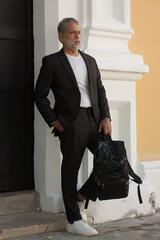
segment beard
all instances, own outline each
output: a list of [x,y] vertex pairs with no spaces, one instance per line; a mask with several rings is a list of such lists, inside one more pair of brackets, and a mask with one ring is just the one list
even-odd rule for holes
[[[79,50],[81,45],[80,46],[80,40],[74,40],[73,42],[69,42],[66,38],[64,38],[63,43],[66,47],[72,50]],[[78,44],[74,44],[78,41],[79,43]]]

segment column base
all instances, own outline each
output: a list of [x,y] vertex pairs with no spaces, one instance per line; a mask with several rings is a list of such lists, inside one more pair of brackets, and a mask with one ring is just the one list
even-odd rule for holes
[[64,212],[64,206],[62,196],[62,194],[60,194],[52,196],[48,196],[42,193],[40,193],[40,202],[41,210],[44,211],[48,212],[57,213]]
[[139,202],[137,192],[137,184],[131,181],[130,186],[129,194],[127,198],[121,199],[111,200],[101,201],[97,200],[95,203],[91,201],[89,202],[89,206],[87,211],[87,215],[93,217],[94,224],[102,223],[107,221],[111,221],[129,218],[140,217],[145,215],[149,215],[155,213],[155,193],[153,187],[146,182],[144,181],[142,185],[140,187],[142,196],[143,204],[139,204]]

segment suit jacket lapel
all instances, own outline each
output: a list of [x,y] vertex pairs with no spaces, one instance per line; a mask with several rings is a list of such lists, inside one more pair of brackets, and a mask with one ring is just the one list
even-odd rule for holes
[[78,86],[77,81],[75,77],[74,73],[70,64],[68,60],[66,55],[65,54],[63,50],[63,48],[59,51],[59,55],[58,55],[60,59],[60,60],[62,63],[70,78],[76,86],[77,88]]
[[86,64],[88,72],[88,78],[89,86],[90,86],[91,72],[90,68],[90,64],[87,57],[84,53],[80,51],[81,55],[83,58]]

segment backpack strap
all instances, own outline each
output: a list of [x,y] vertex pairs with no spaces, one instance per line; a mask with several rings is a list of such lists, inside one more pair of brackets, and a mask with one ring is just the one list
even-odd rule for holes
[[128,160],[127,161],[128,165],[129,175],[134,179],[130,179],[133,181],[137,183],[138,183],[137,191],[138,195],[139,203],[142,204],[143,203],[140,189],[140,184],[142,184],[142,181],[140,177],[135,174]]
[[138,192],[139,203],[142,204],[143,203],[140,189],[140,185],[138,184],[137,190]]
[[84,210],[85,209],[87,209],[89,204],[89,198],[86,199]]
[[142,181],[140,177],[134,173],[134,172],[128,160],[127,161],[128,165],[129,175],[134,179],[132,180],[139,184],[142,184]]

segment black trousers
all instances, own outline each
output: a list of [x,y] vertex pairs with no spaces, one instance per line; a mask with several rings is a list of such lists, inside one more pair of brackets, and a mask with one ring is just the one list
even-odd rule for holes
[[[95,121],[92,108],[80,108],[79,114],[76,119],[72,124],[72,125],[64,129],[63,133],[59,133],[60,145],[61,150],[63,157],[61,171],[61,181],[63,198],[67,217],[68,221],[76,221],[82,219],[78,206],[77,201],[77,183],[78,173],[86,147],[87,147],[93,154],[97,145],[97,141],[102,140],[103,134],[98,134],[98,126]],[[95,200],[96,198],[94,190],[92,186],[92,180],[93,179],[89,178],[79,191],[81,192],[83,196],[87,197],[92,200]]]

